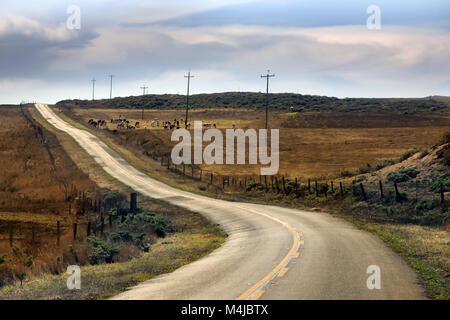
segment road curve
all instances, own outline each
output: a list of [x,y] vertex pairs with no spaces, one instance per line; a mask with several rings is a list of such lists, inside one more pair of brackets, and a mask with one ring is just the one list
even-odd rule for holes
[[[46,104],[35,104],[36,108],[49,123],[72,136],[95,160],[109,174],[142,194],[200,213],[221,226],[229,236],[222,246],[207,256],[188,265],[140,284],[120,294],[112,299],[338,299],[426,299],[416,275],[403,260],[388,248],[375,236],[357,229],[349,223],[324,213],[315,213],[272,206],[233,202],[214,199],[176,189],[151,178],[135,169],[97,137],[87,131],[76,128],[62,120]],[[381,271],[381,289],[368,290],[366,269],[371,265],[378,265]]]

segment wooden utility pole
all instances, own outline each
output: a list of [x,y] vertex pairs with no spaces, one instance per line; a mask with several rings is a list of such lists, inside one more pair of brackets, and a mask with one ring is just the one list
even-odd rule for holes
[[271,77],[275,77],[275,74],[270,75],[270,70],[268,70],[267,73],[267,75],[261,75],[261,78],[266,78],[266,115],[265,127],[267,130],[268,126],[268,116],[269,98],[269,78]]
[[[143,85],[143,86],[139,88],[143,89],[143,96],[147,95],[146,94],[145,90],[146,92],[146,89],[150,88],[147,86]],[[144,119],[144,104],[142,107],[142,113],[141,117],[143,121]]]
[[110,80],[110,99],[112,99],[112,91],[113,77],[115,77],[115,76],[111,74],[110,76],[109,74]]
[[96,99],[95,98],[95,82],[96,82],[95,78],[91,80],[92,84],[92,100]]
[[190,79],[194,77],[193,74],[192,76],[189,70],[187,77],[186,74],[184,77],[188,79],[187,90],[186,108],[185,123],[185,128],[187,128],[188,120],[189,101],[189,99],[190,83]]

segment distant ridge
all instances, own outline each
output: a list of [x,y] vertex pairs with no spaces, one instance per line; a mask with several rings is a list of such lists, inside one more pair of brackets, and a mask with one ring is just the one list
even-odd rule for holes
[[[287,93],[270,94],[270,110],[284,110],[288,112],[317,111],[348,112],[384,112],[405,114],[414,113],[445,113],[450,112],[450,101],[426,98],[345,98],[341,99],[333,97]],[[111,99],[93,100],[66,100],[58,102],[57,105],[63,108],[126,108],[133,109],[137,108],[154,109],[184,109],[186,104],[186,99],[185,95],[169,94],[150,94],[143,96],[122,97]],[[190,108],[234,108],[261,109],[265,108],[266,97],[264,93],[248,92],[228,92],[224,93],[198,94],[190,96]]]

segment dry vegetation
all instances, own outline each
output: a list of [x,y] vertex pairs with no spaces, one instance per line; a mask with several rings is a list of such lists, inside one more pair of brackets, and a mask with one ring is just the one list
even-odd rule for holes
[[[450,126],[450,115],[404,115],[361,113],[299,113],[293,114],[278,112],[272,112],[270,121],[273,128],[280,128],[280,166],[279,175],[287,177],[327,177],[343,170],[355,170],[368,163],[375,164],[387,159],[398,159],[404,152],[413,148],[426,149],[432,146]],[[121,116],[133,122],[141,121],[141,130],[117,130],[114,134],[128,146],[134,145],[151,154],[168,155],[174,143],[170,142],[171,130],[150,126],[153,119],[170,120],[184,118],[184,110],[146,110],[144,122],[141,118],[141,110],[123,109],[72,109],[72,117],[85,125],[90,118],[107,120]],[[232,128],[233,123],[238,128],[262,128],[264,124],[264,112],[244,109],[203,109],[190,111],[190,120],[201,120],[205,122],[216,123],[219,129]],[[215,165],[209,166],[203,165],[202,169],[224,175],[248,176],[259,174],[259,166],[243,165]],[[109,123],[108,128],[112,133],[117,127]]]
[[[126,193],[133,191],[108,176],[88,157],[82,156],[83,152],[75,142],[50,126],[31,108],[3,107],[0,111],[6,125],[0,129],[0,160],[4,167],[0,178],[2,189],[0,201],[0,299],[97,299],[113,295],[139,282],[175,269],[207,254],[221,245],[226,236],[217,226],[195,213],[155,200],[139,197],[137,212],[131,215]],[[83,290],[69,291],[66,285],[65,267],[71,264],[83,266]],[[72,159],[78,161],[76,166]]]
[[69,214],[69,205],[67,198],[74,192],[94,195],[97,191],[96,186],[83,172],[78,169],[59,144],[55,136],[51,134],[34,122],[25,109],[23,110],[16,106],[7,107],[3,106],[0,110],[3,123],[0,129],[0,164],[2,168],[0,179],[0,285],[15,279],[21,280],[28,274],[46,272],[59,272],[63,263],[71,262],[67,252],[57,247],[56,235],[57,231],[57,221],[60,221],[60,243],[62,249],[70,240],[70,236],[67,231],[72,222],[76,218],[77,204],[73,202],[72,214]]

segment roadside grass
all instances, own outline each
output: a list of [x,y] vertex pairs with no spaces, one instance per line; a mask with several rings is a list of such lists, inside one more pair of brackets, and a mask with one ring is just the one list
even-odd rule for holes
[[8,287],[0,290],[0,299],[15,300],[41,299],[48,300],[89,300],[109,298],[133,286],[162,274],[171,272],[184,265],[203,257],[217,248],[224,242],[224,233],[216,226],[210,224],[200,216],[194,220],[201,221],[198,225],[181,232],[172,234],[152,245],[150,253],[144,253],[139,257],[126,262],[81,267],[81,290],[69,290],[66,283],[68,275],[45,275],[24,283],[23,287]]
[[361,229],[366,230],[378,236],[391,248],[398,254],[403,257],[410,266],[418,272],[424,284],[428,294],[432,299],[445,300],[450,299],[450,259],[449,232],[441,228],[414,225],[394,224],[386,223],[356,222]]

